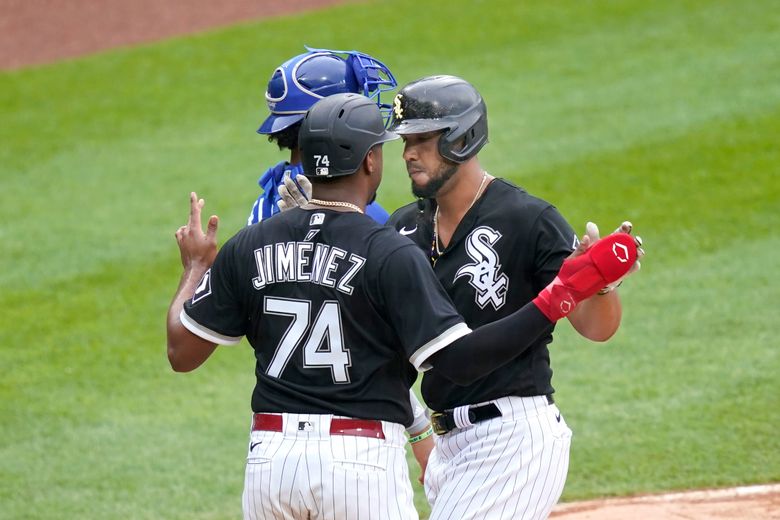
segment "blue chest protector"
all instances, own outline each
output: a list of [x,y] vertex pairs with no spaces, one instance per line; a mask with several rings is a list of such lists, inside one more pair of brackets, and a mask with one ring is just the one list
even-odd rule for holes
[[[290,171],[291,178],[295,179],[297,175],[302,174],[302,168],[301,164],[289,164],[285,160],[268,169],[257,182],[263,191],[255,203],[248,218],[247,225],[251,225],[280,212],[280,210],[277,204],[280,199],[277,189],[283,182],[284,175]],[[374,202],[366,206],[366,214],[380,224],[385,224],[389,217],[388,212],[383,209],[378,203]]]

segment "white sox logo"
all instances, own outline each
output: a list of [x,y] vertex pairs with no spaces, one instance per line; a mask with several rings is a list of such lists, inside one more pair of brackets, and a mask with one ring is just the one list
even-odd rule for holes
[[492,246],[503,236],[498,231],[486,226],[482,226],[475,229],[468,237],[466,243],[466,252],[476,263],[465,265],[458,270],[453,281],[465,275],[470,277],[469,284],[476,289],[475,301],[480,308],[484,308],[489,302],[496,311],[504,305],[506,292],[508,288],[508,278],[504,273],[500,273],[501,266],[498,256]]
[[393,101],[393,111],[396,119],[400,121],[403,117],[403,109],[401,105],[401,101],[404,95],[401,94],[397,94]]

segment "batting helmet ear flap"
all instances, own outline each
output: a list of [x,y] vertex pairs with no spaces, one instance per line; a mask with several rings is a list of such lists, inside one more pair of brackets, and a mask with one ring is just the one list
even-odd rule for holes
[[456,163],[462,163],[474,156],[487,143],[488,137],[486,110],[484,102],[480,100],[481,107],[463,114],[458,122],[442,135],[438,145],[439,153],[445,158]]

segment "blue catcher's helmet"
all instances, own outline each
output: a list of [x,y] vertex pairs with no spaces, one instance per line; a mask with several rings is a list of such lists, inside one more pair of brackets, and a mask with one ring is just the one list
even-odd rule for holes
[[302,120],[308,109],[320,99],[338,93],[355,93],[362,94],[376,102],[388,123],[392,105],[381,103],[381,93],[394,89],[398,84],[389,69],[380,61],[366,54],[356,51],[343,51],[323,49],[313,49],[306,47],[308,52],[294,57],[286,61],[275,70],[268,84],[265,96],[271,114],[264,121],[257,132],[261,134],[274,134]]

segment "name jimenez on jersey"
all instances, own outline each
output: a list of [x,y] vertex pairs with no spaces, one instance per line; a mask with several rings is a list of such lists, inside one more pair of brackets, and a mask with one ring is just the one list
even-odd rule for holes
[[[348,295],[353,293],[354,288],[349,284],[366,263],[366,258],[337,247],[321,243],[301,242],[291,242],[270,244],[253,251],[257,267],[257,276],[252,279],[253,288],[260,290],[271,284],[286,282],[307,282],[335,289]],[[343,264],[350,264],[342,276],[334,279],[333,275]]]

